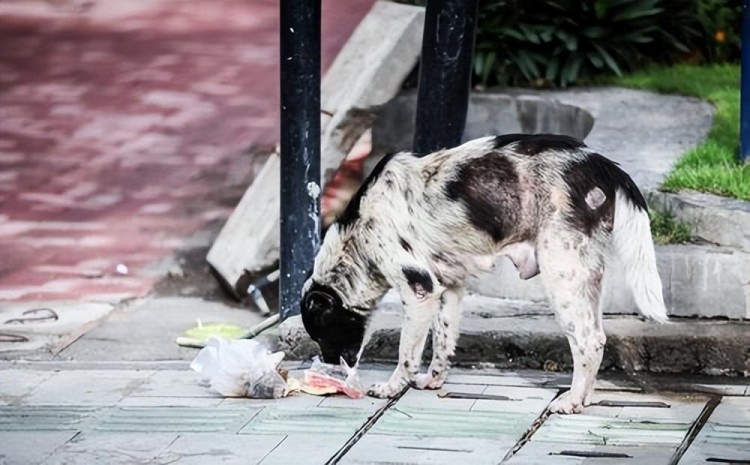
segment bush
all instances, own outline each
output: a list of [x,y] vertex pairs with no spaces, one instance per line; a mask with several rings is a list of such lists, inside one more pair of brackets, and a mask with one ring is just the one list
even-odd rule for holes
[[[474,85],[500,85],[565,86],[601,75],[618,75],[654,64],[721,62],[739,59],[739,34],[741,18],[741,0],[485,0],[480,2],[474,62]],[[408,3],[424,5],[424,0],[407,0]]]
[[712,63],[733,62],[739,62],[741,53],[740,42],[742,15],[742,0],[700,0],[699,5],[699,15],[702,28],[702,40],[698,47],[704,60]]
[[621,75],[624,70],[631,70],[651,61],[655,55],[665,60],[689,53],[691,43],[700,36],[698,15],[689,9],[697,0],[497,0],[483,3],[479,15],[475,62],[475,73],[480,84],[521,85],[530,84],[540,86],[551,85],[568,86],[581,78],[610,73]]

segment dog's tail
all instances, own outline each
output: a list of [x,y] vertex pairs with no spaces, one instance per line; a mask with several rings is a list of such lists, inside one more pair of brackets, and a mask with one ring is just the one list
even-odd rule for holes
[[655,252],[650,227],[650,221],[646,207],[640,192],[627,188],[635,185],[619,187],[616,192],[615,212],[613,230],[613,241],[615,250],[624,264],[626,281],[633,292],[636,304],[643,315],[661,323],[667,322],[668,318],[662,294],[662,283],[657,270]]

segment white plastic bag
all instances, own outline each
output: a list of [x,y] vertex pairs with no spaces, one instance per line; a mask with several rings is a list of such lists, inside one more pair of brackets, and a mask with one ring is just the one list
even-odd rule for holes
[[233,340],[229,341],[221,338],[211,338],[190,364],[190,368],[201,374],[204,380],[208,381],[210,388],[223,396],[232,397],[271,398],[280,398],[285,394],[286,382],[278,372],[277,368],[284,356],[283,352],[271,353],[266,347],[254,340]]
[[342,393],[354,399],[360,399],[364,397],[364,389],[355,366],[350,368],[342,358],[340,365],[333,365],[324,363],[316,356],[313,361],[312,365],[304,374],[304,378],[303,391],[317,395]]

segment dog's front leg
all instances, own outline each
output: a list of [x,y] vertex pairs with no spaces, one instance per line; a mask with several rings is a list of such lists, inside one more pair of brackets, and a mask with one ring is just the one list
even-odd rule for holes
[[388,382],[372,385],[368,391],[368,395],[381,398],[397,396],[409,383],[415,385],[428,332],[437,311],[440,297],[438,293],[415,293],[409,290],[401,293],[404,304],[404,317],[401,332],[399,347],[399,364],[392,374]]
[[432,342],[433,358],[427,373],[417,375],[415,386],[419,389],[440,389],[447,378],[450,362],[450,358],[454,353],[459,334],[460,312],[460,301],[464,293],[463,288],[447,288],[440,296],[438,310],[435,315],[432,326]]

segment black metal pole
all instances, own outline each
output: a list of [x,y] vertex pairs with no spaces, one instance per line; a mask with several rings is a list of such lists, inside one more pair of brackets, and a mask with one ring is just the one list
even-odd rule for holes
[[425,154],[443,148],[450,148],[460,144],[464,129],[468,107],[473,50],[477,17],[478,0],[427,0],[420,67],[414,143],[413,148],[416,153]]
[[321,0],[280,0],[280,81],[281,109],[280,132],[281,173],[280,216],[280,312],[282,320],[299,312],[299,301],[303,284],[311,268],[320,243],[320,96]]
[[740,116],[740,157],[742,162],[746,163],[750,163],[750,0],[743,0],[741,40],[741,61]]

